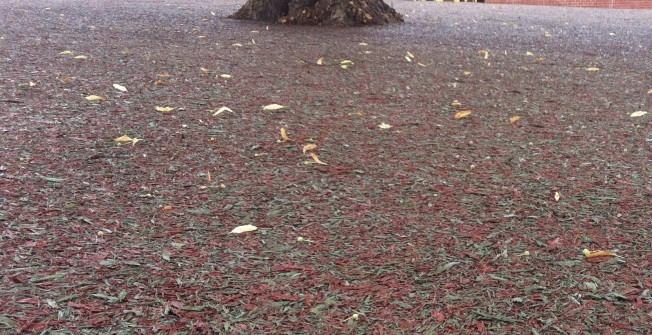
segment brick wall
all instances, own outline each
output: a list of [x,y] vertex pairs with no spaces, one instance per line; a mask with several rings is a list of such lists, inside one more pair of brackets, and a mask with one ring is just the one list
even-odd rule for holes
[[484,2],[488,4],[512,4],[535,5],[563,6],[572,7],[590,7],[607,8],[630,9],[652,9],[652,0],[485,0]]

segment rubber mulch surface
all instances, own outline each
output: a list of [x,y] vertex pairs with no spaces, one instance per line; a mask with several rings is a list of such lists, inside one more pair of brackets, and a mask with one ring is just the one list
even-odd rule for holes
[[[652,320],[652,180],[652,72],[650,11],[413,2],[391,3],[407,17],[404,24],[379,27],[318,28],[235,21],[225,18],[243,3],[231,1],[8,1],[0,3],[0,332],[4,334],[649,334]],[[235,234],[233,228],[253,224],[258,230]],[[262,110],[273,103],[285,107],[275,110]]]

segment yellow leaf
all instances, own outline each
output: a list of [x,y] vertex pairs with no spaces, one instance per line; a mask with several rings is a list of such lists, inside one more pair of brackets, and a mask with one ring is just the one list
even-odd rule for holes
[[126,87],[123,86],[118,84],[113,84],[113,87],[118,90],[124,92],[128,91],[127,90]]
[[350,60],[343,60],[339,63],[342,65],[350,65],[355,64]]
[[132,142],[133,140],[134,139],[128,136],[124,135],[114,139],[114,141],[121,143],[123,143]]
[[383,129],[387,129],[392,128],[392,126],[388,124],[384,123],[381,123],[379,126],[379,128]]
[[167,73],[164,73],[156,75],[161,78],[169,78],[174,77],[171,74]]
[[290,139],[287,135],[285,128],[281,128],[280,130],[281,136],[282,137],[284,141],[290,141]]
[[316,163],[323,165],[328,165],[328,164],[321,161],[315,153],[311,153],[310,156]]
[[316,63],[318,64],[316,65],[323,65],[323,57],[322,57],[318,59]]
[[85,60],[87,59],[87,56],[81,55],[77,56],[75,56],[74,59]]
[[303,147],[303,154],[304,154],[309,151],[316,149],[318,147],[314,144],[309,144]]
[[176,108],[172,107],[167,107],[155,106],[155,110],[161,112],[169,112],[174,110]]
[[633,113],[629,116],[632,117],[639,117],[647,114],[649,112],[643,111],[638,111]]
[[651,89],[646,93],[648,94],[652,94],[652,89]]
[[105,98],[100,96],[94,95],[90,95],[85,97],[85,99],[89,101],[94,101],[105,100]]
[[462,105],[459,101],[455,100],[451,102],[451,106],[455,108],[458,108],[462,106]]
[[254,231],[258,229],[257,227],[250,224],[248,224],[246,225],[238,226],[231,231],[230,234],[239,234],[245,232],[249,232]]
[[167,83],[164,80],[158,79],[154,82],[156,86],[157,85],[164,85]]
[[459,119],[468,117],[472,112],[471,110],[464,110],[455,114],[454,117],[455,119]]
[[226,111],[229,112],[234,112],[231,109],[225,106],[222,107],[218,109],[218,110],[214,112],[213,116],[216,116]]
[[603,257],[607,256],[610,257],[616,256],[618,255],[614,252],[608,251],[594,251],[592,252],[587,249],[585,249],[584,248],[583,253],[586,258]]
[[466,76],[471,76],[472,74],[472,72],[470,71],[465,71],[462,73]]
[[526,56],[534,56],[534,54],[532,52],[528,51],[526,52]]
[[409,62],[412,62],[412,59],[410,57],[406,56],[405,55],[405,59]]
[[286,106],[285,106],[277,104],[271,104],[263,107],[263,110],[278,110],[283,109],[288,107]]
[[228,79],[232,78],[232,76],[228,74],[221,74],[220,77],[224,79]]
[[59,53],[61,55],[65,55],[72,54],[73,52],[69,50],[66,50]]
[[584,69],[588,72],[595,72],[600,70],[599,68],[595,67],[589,67]]
[[208,37],[204,35],[203,35],[197,36],[198,39],[204,39]]
[[513,123],[518,121],[522,118],[519,116],[514,116],[509,119],[510,123]]
[[479,54],[485,59],[488,59],[489,55],[489,51],[487,50],[479,50],[478,53]]
[[202,67],[201,66],[200,70],[205,73],[209,72],[209,69]]
[[555,192],[554,197],[555,201],[559,201],[561,197],[561,194],[559,192]]

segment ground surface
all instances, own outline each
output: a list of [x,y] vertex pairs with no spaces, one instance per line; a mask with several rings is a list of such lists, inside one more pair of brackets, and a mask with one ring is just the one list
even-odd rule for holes
[[[652,95],[652,28],[643,24],[651,12],[608,10],[398,2],[392,4],[407,16],[404,25],[343,29],[269,25],[224,19],[240,2],[176,1],[161,2],[63,1],[0,3],[0,264],[0,333],[62,334],[645,334],[652,319],[651,171],[652,149],[651,114],[631,118],[635,111],[651,111]],[[619,257],[584,259],[582,249],[616,251]],[[316,164],[301,148],[316,143],[315,154],[328,165]],[[228,232],[247,223],[260,228],[237,236]],[[143,140],[120,145],[114,139],[124,135]],[[275,103],[289,108],[263,112],[262,106]],[[466,118],[454,119],[456,112],[472,110]],[[283,127],[291,141],[279,143]],[[223,105],[234,111],[212,115]],[[354,62],[346,70],[339,65],[344,59]],[[176,108],[169,112],[155,111],[155,106]],[[90,95],[102,96],[106,100],[88,101]]]

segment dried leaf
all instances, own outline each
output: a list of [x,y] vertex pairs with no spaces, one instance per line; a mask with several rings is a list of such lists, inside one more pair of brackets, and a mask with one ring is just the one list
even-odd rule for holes
[[459,119],[468,117],[472,112],[471,110],[462,110],[455,114],[454,117],[455,119]]
[[176,108],[172,107],[167,107],[155,106],[155,110],[161,112],[169,112],[174,110]]
[[286,106],[285,106],[277,104],[271,104],[263,107],[263,110],[278,110],[283,109],[288,107]]
[[232,46],[237,47],[242,47],[242,44],[238,43],[234,43],[233,45],[232,43]]
[[105,98],[101,96],[93,95],[90,95],[85,97],[85,99],[89,101],[96,101],[105,100]]
[[555,201],[559,201],[561,197],[561,194],[559,192],[555,192],[554,197]]
[[406,56],[405,55],[405,59],[409,62],[412,62],[412,59],[410,57]]
[[303,154],[304,154],[309,151],[316,149],[318,147],[314,144],[309,144],[303,147]]
[[202,67],[200,67],[200,70],[205,73],[208,73],[209,71],[209,69]]
[[526,54],[526,56],[534,56],[534,53],[533,53],[529,51],[527,51]]
[[600,70],[599,68],[595,67],[589,67],[584,69],[588,72],[595,72]]
[[230,234],[239,234],[245,232],[249,232],[254,231],[258,229],[257,227],[250,224],[248,224],[246,225],[238,226],[231,231]]
[[75,56],[74,59],[82,60],[86,60],[87,58],[87,56],[81,55],[77,56]]
[[363,46],[367,46],[369,44],[362,42],[357,45]]
[[342,60],[340,63],[340,65],[352,65],[355,63],[350,60]]
[[323,165],[328,165],[328,164],[321,161],[315,153],[311,153],[310,156],[316,163]]
[[388,124],[384,123],[381,123],[378,127],[382,129],[387,129],[392,128],[392,126]]
[[489,55],[489,51],[487,50],[479,50],[478,53],[479,54],[485,59],[488,59]]
[[323,65],[323,57],[321,57],[317,60],[316,64],[319,65]]
[[156,75],[161,78],[169,78],[174,77],[171,74],[167,73],[164,73]]
[[196,37],[199,39],[204,39],[208,37],[204,35],[200,35]]
[[453,101],[452,101],[450,105],[455,108],[460,108],[462,105],[459,101],[455,100]]
[[127,90],[127,88],[121,85],[117,84],[113,84],[113,87],[118,90],[124,92],[128,91]]
[[652,94],[652,89],[651,89],[649,90],[648,90],[647,94]]
[[169,252],[167,251],[163,251],[162,255],[161,255],[164,260],[169,261],[171,260],[171,256]]
[[471,76],[472,74],[472,72],[470,71],[465,71],[462,73],[466,76]]
[[222,107],[218,109],[218,110],[214,112],[213,116],[216,116],[224,112],[234,112],[231,109],[225,106]]
[[592,252],[587,249],[584,249],[583,252],[585,258],[605,257],[611,257],[616,256],[618,255],[614,252],[608,251],[594,251]]
[[510,123],[513,123],[518,121],[522,118],[519,116],[514,116],[509,119]]
[[231,79],[232,77],[231,75],[227,74],[220,74],[220,77],[224,79]]
[[631,114],[630,113],[630,117],[639,117],[647,114],[649,112],[643,111],[638,111],[636,112],[635,112]]
[[413,59],[415,58],[413,54],[411,52],[407,51],[406,53],[406,57]]
[[66,50],[59,53],[61,55],[68,55],[73,53],[73,52],[69,50]]
[[280,130],[281,136],[282,137],[284,141],[290,141],[290,139],[287,135],[285,128],[281,128]]
[[114,141],[121,143],[123,143],[132,142],[133,140],[134,139],[128,136],[124,135],[114,139]]
[[552,34],[551,33],[546,31],[544,34],[546,37],[552,37]]

